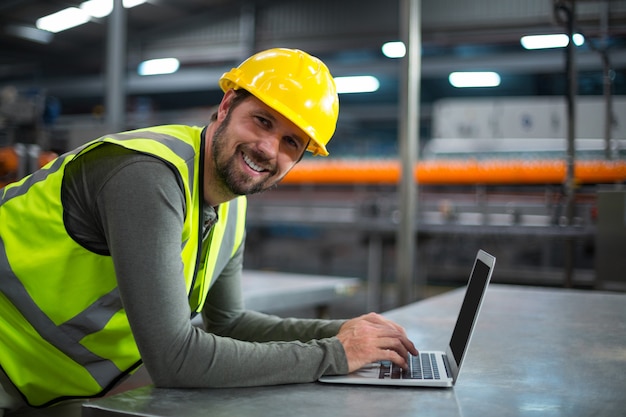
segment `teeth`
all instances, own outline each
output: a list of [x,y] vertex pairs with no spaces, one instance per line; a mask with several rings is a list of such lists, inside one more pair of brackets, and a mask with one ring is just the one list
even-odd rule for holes
[[244,160],[249,167],[258,172],[262,172],[264,169],[258,165],[253,162],[245,153],[243,156],[243,158]]

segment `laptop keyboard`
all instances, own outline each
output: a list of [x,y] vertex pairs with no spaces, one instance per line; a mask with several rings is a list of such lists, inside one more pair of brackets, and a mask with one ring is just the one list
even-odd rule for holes
[[422,353],[415,356],[409,355],[408,361],[409,363],[409,369],[405,370],[389,361],[385,361],[381,362],[379,374],[379,379],[391,378],[392,379],[413,379],[436,380],[442,379],[436,361],[436,355],[433,353]]

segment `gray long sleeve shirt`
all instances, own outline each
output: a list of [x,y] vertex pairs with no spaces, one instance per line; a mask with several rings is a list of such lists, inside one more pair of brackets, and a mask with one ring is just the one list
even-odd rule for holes
[[[157,158],[131,151],[116,145],[105,144],[83,155],[68,165],[62,188],[65,224],[73,238],[89,249],[102,254],[110,254],[113,259],[122,301],[144,364],[156,385],[164,387],[225,387],[310,382],[322,375],[347,373],[348,368],[344,350],[336,335],[343,322],[305,319],[285,319],[245,310],[241,296],[241,274],[243,259],[243,246],[239,249],[218,279],[213,282],[202,314],[207,331],[191,326],[180,250],[185,204],[182,187],[172,169]],[[209,220],[217,215],[213,207],[206,207],[205,214]]]

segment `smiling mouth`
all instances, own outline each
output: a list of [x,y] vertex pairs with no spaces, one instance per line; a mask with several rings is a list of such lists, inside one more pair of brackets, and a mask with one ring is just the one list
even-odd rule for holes
[[262,172],[266,171],[265,169],[260,166],[256,164],[244,153],[242,153],[244,162],[253,170],[257,172]]

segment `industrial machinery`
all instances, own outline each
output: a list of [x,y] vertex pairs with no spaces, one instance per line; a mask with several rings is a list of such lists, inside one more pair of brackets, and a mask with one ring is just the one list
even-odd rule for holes
[[48,151],[48,144],[47,127],[57,115],[53,102],[46,103],[46,96],[38,91],[21,92],[13,87],[4,87],[0,92],[0,187],[17,180],[34,171],[56,157],[56,153]]
[[[468,99],[459,107],[470,121],[452,117],[448,106],[443,113],[434,112],[434,125],[461,128],[451,137],[436,137],[426,142],[414,172],[418,195],[415,233],[417,244],[415,282],[420,283],[462,283],[466,277],[463,267],[478,247],[498,255],[499,269],[495,281],[510,283],[609,289],[615,277],[606,266],[614,263],[607,254],[618,252],[603,250],[603,256],[597,256],[597,250],[625,240],[623,225],[611,225],[610,221],[621,218],[613,203],[598,202],[607,190],[616,198],[626,181],[626,141],[619,129],[611,142],[611,156],[608,160],[604,138],[576,139],[575,188],[572,213],[568,213],[565,189],[566,171],[566,141],[562,137],[562,122],[557,119],[563,112],[556,101],[545,107],[540,102],[526,99],[523,106],[509,104],[510,116],[502,99],[495,106],[479,100],[478,106],[498,114],[481,114]],[[395,273],[395,241],[399,218],[399,198],[397,191],[401,173],[400,161],[394,158],[378,159],[331,158],[323,161],[308,158],[290,172],[278,189],[249,199],[247,262],[249,268],[285,270],[361,277],[393,282]],[[598,110],[584,110],[579,121],[586,124],[582,132],[591,134],[590,127],[600,128],[593,120]],[[471,126],[492,128],[489,134]],[[613,236],[605,238],[605,232],[610,230]]]

